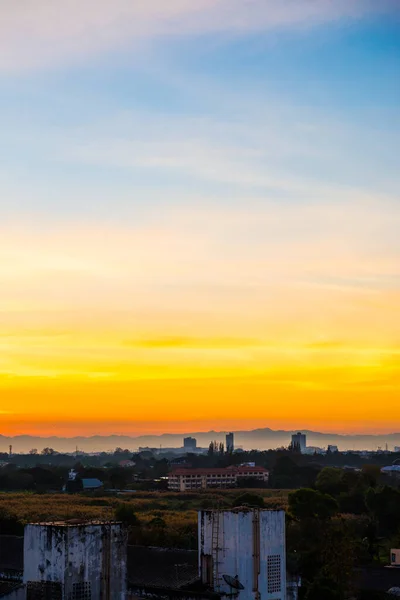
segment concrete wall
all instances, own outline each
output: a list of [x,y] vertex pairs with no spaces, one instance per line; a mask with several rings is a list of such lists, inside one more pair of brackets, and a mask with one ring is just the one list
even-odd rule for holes
[[126,588],[126,533],[120,524],[85,524],[79,525],[57,524],[37,524],[26,526],[24,540],[24,583],[45,581],[60,582],[63,587],[63,598],[74,598],[79,589],[90,589],[90,600],[125,600]]
[[[251,510],[244,509],[235,511],[200,511],[199,516],[199,560],[200,576],[204,575],[205,562],[204,555],[208,555],[213,564],[213,590],[227,594],[232,593],[232,588],[223,580],[223,575],[237,576],[244,589],[235,597],[241,600],[286,600],[286,561],[285,538],[285,511]],[[218,532],[218,544],[216,541]]]

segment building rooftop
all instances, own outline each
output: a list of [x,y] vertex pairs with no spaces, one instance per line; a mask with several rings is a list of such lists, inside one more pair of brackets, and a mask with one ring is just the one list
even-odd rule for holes
[[217,474],[226,475],[230,473],[234,474],[243,473],[255,473],[257,472],[268,473],[268,469],[261,467],[252,467],[248,466],[238,467],[231,466],[233,467],[219,468],[190,468],[180,467],[172,469],[171,474],[176,475],[187,475],[193,474],[200,475]]
[[122,522],[118,521],[109,521],[94,520],[81,518],[79,519],[74,519],[55,521],[48,521],[32,523],[29,523],[30,526],[43,526],[66,527],[70,527],[85,526],[96,525],[100,526],[105,525],[122,525]]
[[87,488],[96,488],[101,487],[103,486],[103,482],[98,479],[94,478],[84,478],[83,477],[82,482],[84,489]]

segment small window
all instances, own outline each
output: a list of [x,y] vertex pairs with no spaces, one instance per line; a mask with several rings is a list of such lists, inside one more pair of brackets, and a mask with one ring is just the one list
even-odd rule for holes
[[391,561],[392,563],[396,563],[396,554],[394,553],[392,553]]

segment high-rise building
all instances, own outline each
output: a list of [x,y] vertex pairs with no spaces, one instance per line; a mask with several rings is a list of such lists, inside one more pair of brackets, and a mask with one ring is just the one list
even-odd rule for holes
[[233,452],[234,450],[234,433],[231,432],[226,435],[226,451],[229,452]]
[[307,445],[306,444],[306,434],[303,434],[300,432],[297,433],[292,435],[292,447],[295,448],[299,449],[301,453],[305,453]]
[[188,438],[184,438],[183,442],[183,446],[186,451],[188,452],[192,452],[196,450],[197,446],[197,441],[196,439],[191,437],[186,437]]

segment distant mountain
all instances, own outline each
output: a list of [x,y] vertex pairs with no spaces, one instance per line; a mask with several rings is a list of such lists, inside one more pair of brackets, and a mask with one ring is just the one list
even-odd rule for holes
[[[51,447],[60,452],[74,452],[77,446],[80,450],[88,452],[103,451],[111,451],[118,447],[134,451],[141,447],[181,447],[183,443],[183,437],[191,436],[197,438],[197,445],[201,447],[208,447],[210,440],[225,441],[225,432],[209,431],[207,432],[189,432],[185,434],[170,434],[166,433],[158,436],[150,435],[135,437],[120,435],[81,437],[40,437],[25,435],[10,437],[0,435],[0,452],[8,452],[8,448],[11,443],[14,453],[25,453],[35,447],[39,452],[46,447]],[[373,435],[346,435],[325,433],[303,430],[307,437],[307,446],[327,447],[328,444],[337,445],[340,450],[375,450],[388,444],[390,451],[395,446],[400,446],[400,433]],[[297,431],[274,430],[265,428],[249,431],[235,431],[235,447],[240,446],[247,450],[252,449],[266,450],[288,445],[291,440],[291,435]]]

